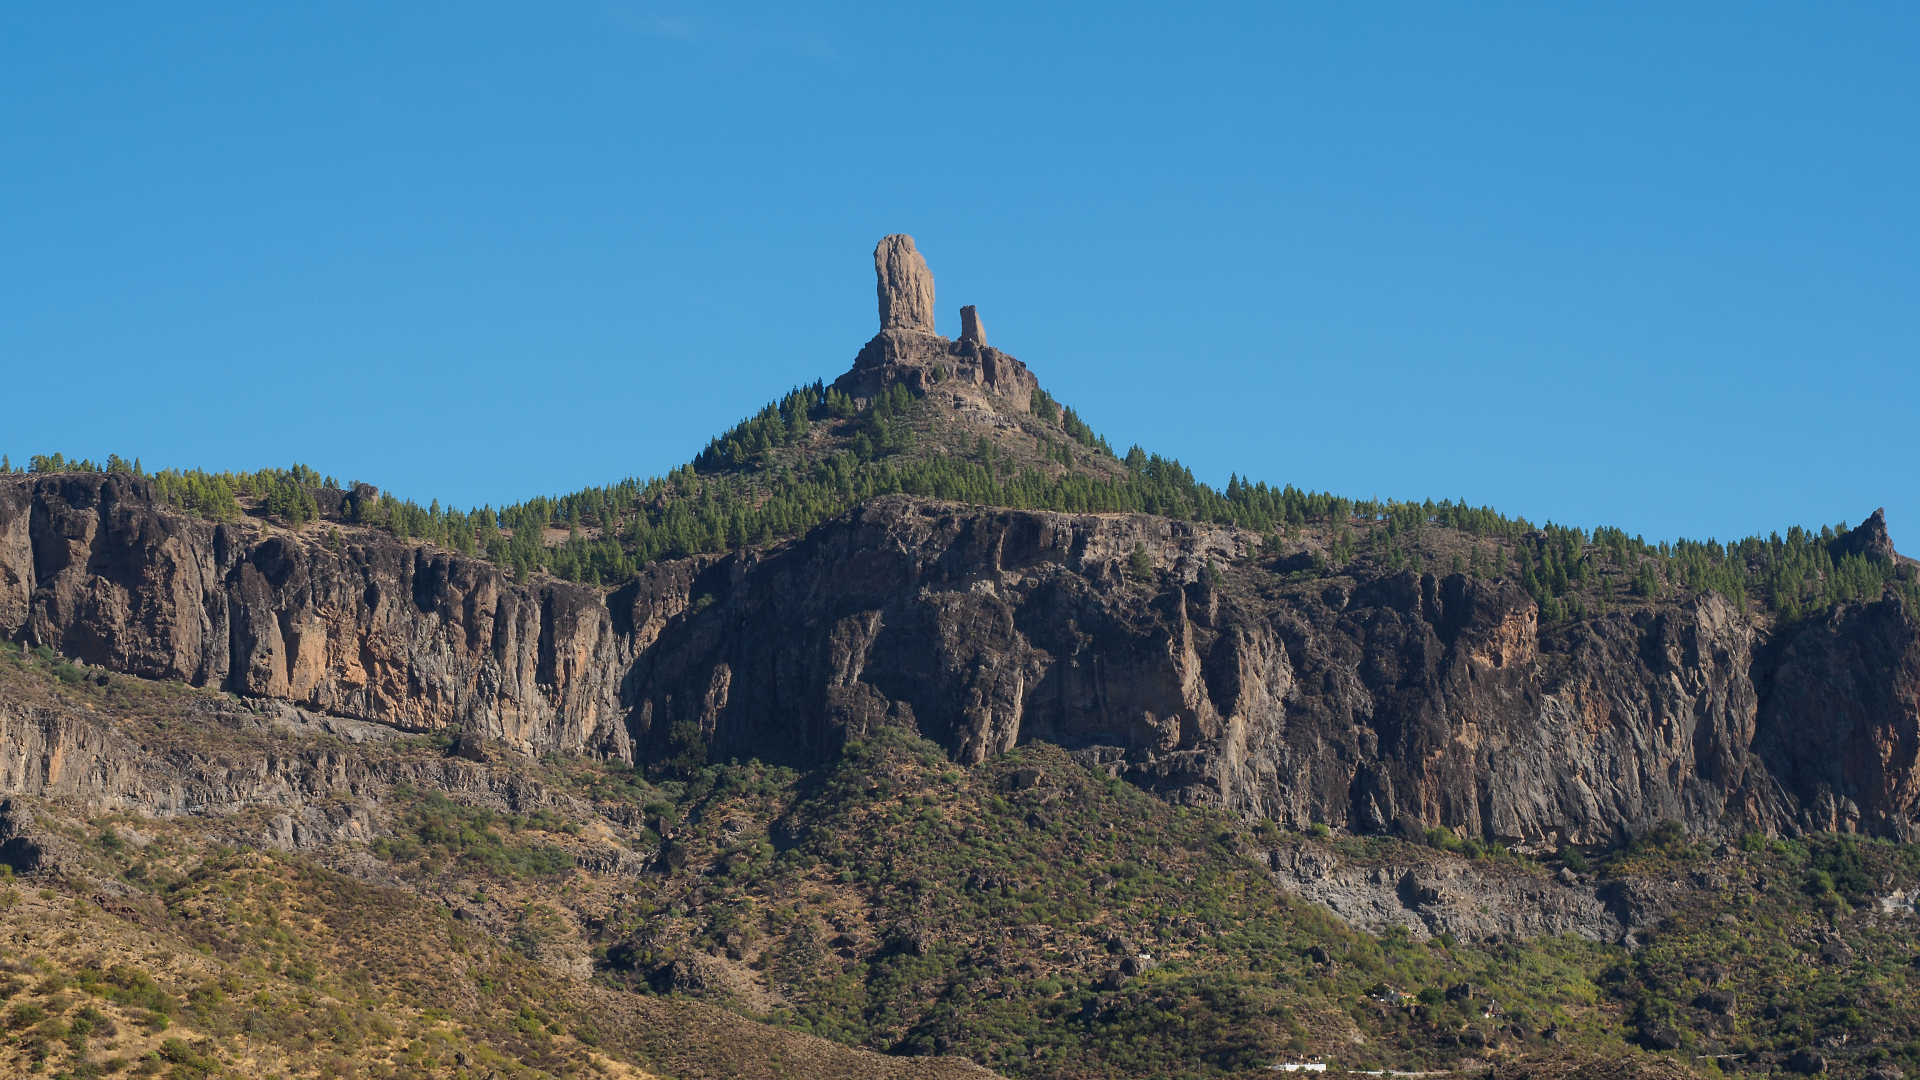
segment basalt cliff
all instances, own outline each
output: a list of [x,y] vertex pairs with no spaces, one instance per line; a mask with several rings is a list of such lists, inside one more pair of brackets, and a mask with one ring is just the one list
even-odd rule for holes
[[[1288,827],[1411,833],[1436,826],[1507,843],[1608,845],[1670,819],[1701,835],[1848,831],[1914,839],[1920,787],[1920,642],[1914,614],[1893,590],[1792,621],[1769,618],[1711,590],[1683,590],[1545,624],[1538,603],[1511,575],[1415,570],[1362,554],[1331,568],[1332,528],[1295,530],[1276,548],[1243,529],[1147,515],[1011,510],[891,494],[871,499],[796,539],[656,563],[614,588],[515,576],[486,562],[353,525],[350,502],[373,495],[317,489],[320,522],[276,530],[258,513],[216,524],[167,505],[149,480],[123,472],[0,477],[0,636],[112,671],[212,688],[415,732],[458,727],[473,743],[524,754],[579,753],[652,763],[696,730],[708,757],[811,766],[878,727],[910,728],[968,764],[1031,741],[1049,742],[1174,803],[1212,805]],[[882,328],[835,387],[863,406],[901,384],[964,446],[974,431],[1016,441],[1059,421],[1035,414],[1039,383],[1020,361],[989,346],[973,308],[957,342],[934,333],[932,279],[908,237],[892,237],[876,253]],[[1902,566],[1878,513],[1829,546]],[[1442,566],[1470,540],[1433,528],[1426,565]]]

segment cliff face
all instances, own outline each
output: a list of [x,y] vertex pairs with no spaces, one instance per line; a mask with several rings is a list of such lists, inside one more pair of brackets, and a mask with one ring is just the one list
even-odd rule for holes
[[[1317,821],[1367,832],[1446,826],[1506,841],[1608,843],[1667,819],[1704,834],[1842,827],[1906,836],[1914,801],[1914,633],[1897,600],[1844,607],[1830,620],[1803,625],[1769,655],[1748,620],[1720,597],[1572,623],[1541,637],[1534,602],[1514,583],[1405,573],[1264,594],[1233,573],[1216,585],[1204,569],[1242,558],[1244,538],[1234,532],[1141,516],[972,511],[895,497],[877,500],[783,552],[737,562],[730,592],[650,645],[633,672],[634,733],[643,753],[661,753],[670,723],[696,721],[720,757],[777,756],[805,763],[878,724],[908,724],[970,762],[1033,738],[1058,743],[1171,800],[1222,805],[1299,829]],[[1122,571],[1135,542],[1152,556],[1156,581],[1132,583]]]
[[0,634],[128,674],[223,688],[242,695],[286,700],[329,713],[425,731],[460,724],[529,751],[584,749],[625,755],[627,744],[618,688],[633,636],[616,634],[600,591],[561,583],[517,587],[485,563],[361,533],[334,552],[312,536],[262,535],[256,527],[210,524],[156,505],[149,482],[126,475],[79,474],[0,482]]
[[[1511,582],[1409,573],[1295,583],[1250,565],[1240,532],[1143,515],[1082,515],[979,509],[896,496],[876,499],[794,543],[724,557],[662,562],[614,593],[556,582],[515,584],[485,563],[350,528],[335,551],[318,530],[262,536],[254,524],[212,525],[155,504],[148,482],[122,475],[57,475],[0,481],[0,634],[131,675],[183,681],[416,731],[459,725],[525,752],[578,751],[651,761],[667,754],[677,723],[695,724],[715,757],[814,764],[878,725],[910,726],[967,763],[1039,738],[1174,801],[1216,804],[1299,828],[1317,822],[1369,832],[1445,826],[1512,841],[1604,843],[1670,818],[1701,834],[1838,828],[1912,837],[1920,740],[1920,634],[1898,599],[1846,605],[1770,640],[1718,596],[1564,624],[1542,633],[1532,599]],[[1126,572],[1137,544],[1155,567],[1151,582]]]

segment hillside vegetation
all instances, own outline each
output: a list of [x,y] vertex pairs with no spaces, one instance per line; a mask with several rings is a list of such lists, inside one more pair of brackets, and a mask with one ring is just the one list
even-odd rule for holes
[[[1262,1076],[1272,1062],[1321,1055],[1343,1068],[1419,1069],[1650,1058],[1701,1069],[1820,1067],[1845,1074],[1920,1066],[1920,927],[1908,900],[1920,886],[1920,848],[1839,836],[1747,841],[1716,853],[1659,828],[1586,868],[1605,882],[1678,882],[1681,899],[1633,948],[1575,938],[1475,941],[1360,932],[1282,891],[1266,869],[1269,848],[1305,842],[1352,861],[1461,860],[1550,889],[1562,867],[1436,832],[1423,852],[1398,839],[1286,834],[1206,809],[1172,807],[1040,743],[966,769],[904,732],[883,730],[813,773],[686,758],[646,777],[620,764],[565,758],[478,767],[527,806],[397,782],[355,790],[368,825],[296,854],[263,847],[265,816],[75,816],[70,806],[32,801],[39,828],[70,846],[29,880],[0,882],[10,930],[0,940],[7,1036],[0,1058],[56,1075],[559,1076],[641,1069],[672,1075],[783,1075],[779,1063],[820,1055],[803,1036],[919,1062],[964,1057],[1012,1077]],[[310,735],[208,723],[208,709],[243,709],[222,695],[107,675],[10,650],[0,662],[0,691],[46,715],[103,718],[184,775],[254,754],[367,761],[373,775],[420,775],[457,746],[449,736],[353,745]],[[762,1023],[704,1042],[687,1033],[729,1031],[713,1007]],[[769,1032],[748,1069],[736,1059],[754,1030]]]

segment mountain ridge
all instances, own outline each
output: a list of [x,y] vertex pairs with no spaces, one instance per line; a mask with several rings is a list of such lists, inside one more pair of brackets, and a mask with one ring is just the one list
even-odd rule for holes
[[[897,723],[972,763],[1037,737],[1108,758],[1149,791],[1285,823],[1416,834],[1434,826],[1533,845],[1611,845],[1672,819],[1701,834],[1841,829],[1907,837],[1920,795],[1911,742],[1915,564],[1895,551],[1879,511],[1855,528],[1738,544],[1649,544],[1618,531],[1544,527],[1448,502],[1376,504],[1234,481],[1216,493],[1177,464],[1133,450],[1119,460],[1016,359],[988,345],[977,309],[956,341],[932,332],[933,277],[907,237],[894,236],[875,249],[881,328],[839,380],[791,392],[668,478],[623,488],[629,502],[567,512],[568,538],[548,548],[555,506],[508,521],[396,503],[367,485],[331,486],[310,470],[223,477],[133,471],[0,477],[0,635],[146,678],[172,678],[410,730],[460,729],[524,753],[583,752],[654,765],[687,750],[812,767],[878,727]],[[525,552],[597,547],[630,568],[598,587],[536,573]],[[1622,781],[1604,763],[1625,754],[1645,779]],[[1687,741],[1659,732],[1682,714],[1699,728]],[[451,552],[408,544],[420,532],[438,533]],[[726,534],[710,553],[691,534]]]
[[0,1062],[81,1077],[130,1067],[92,1056],[101,1045],[141,1057],[138,1073],[547,1077],[646,1068],[675,1075],[821,1075],[1246,1076],[1315,1054],[1352,1067],[1603,1076],[1763,1068],[1898,1080],[1892,1061],[1920,1068],[1912,916],[1920,884],[1920,583],[1877,512],[1858,525],[1718,545],[1543,525],[1456,503],[1360,501],[1240,480],[1215,491],[1170,458],[1113,450],[964,311],[958,340],[932,332],[932,275],[905,236],[875,251],[881,327],[840,379],[799,387],[725,433],[673,474],[494,511],[425,507],[303,468],[220,474],[46,459],[0,480],[0,904],[24,929],[0,940],[0,994],[12,999]]

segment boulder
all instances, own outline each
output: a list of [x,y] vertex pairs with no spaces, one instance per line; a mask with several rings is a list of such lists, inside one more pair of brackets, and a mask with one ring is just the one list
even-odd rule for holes
[[1730,1016],[1736,1012],[1736,1000],[1733,994],[1722,990],[1708,990],[1697,996],[1694,1002],[1694,1006],[1716,1014]]
[[1827,1072],[1828,1064],[1824,1057],[1806,1048],[1803,1048],[1794,1052],[1786,1064],[1790,1071],[1804,1075],[1811,1075]]
[[1002,791],[1018,791],[1031,789],[1039,786],[1043,777],[1042,771],[1035,768],[1023,768],[1011,772],[1001,779],[999,786]]
[[1647,1025],[1641,1029],[1641,1041],[1646,1048],[1654,1050],[1674,1050],[1680,1048],[1683,1043],[1683,1036],[1678,1029],[1670,1025]]
[[454,746],[454,755],[474,762],[483,763],[488,760],[483,736],[477,731],[467,728],[461,728]]

